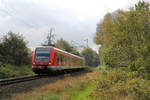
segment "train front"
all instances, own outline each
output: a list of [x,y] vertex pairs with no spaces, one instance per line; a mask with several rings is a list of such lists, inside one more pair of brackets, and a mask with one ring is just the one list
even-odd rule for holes
[[32,70],[37,74],[49,73],[48,72],[48,66],[52,65],[51,64],[51,58],[50,60],[51,53],[51,49],[53,48],[49,47],[38,47],[38,49],[37,47],[33,53],[32,60]]

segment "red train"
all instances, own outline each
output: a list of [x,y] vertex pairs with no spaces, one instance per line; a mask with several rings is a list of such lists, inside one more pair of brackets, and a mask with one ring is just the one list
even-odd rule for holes
[[59,49],[51,46],[44,46],[42,47],[38,47],[33,51],[32,62],[32,69],[36,74],[49,73],[56,71],[69,70],[78,69],[82,69],[84,65],[85,60],[83,59],[85,58],[81,57],[75,55]]

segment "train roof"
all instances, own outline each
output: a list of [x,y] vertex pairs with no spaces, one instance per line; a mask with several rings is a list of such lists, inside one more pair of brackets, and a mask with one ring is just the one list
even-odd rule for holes
[[84,57],[81,57],[74,54],[68,52],[55,47],[51,46],[40,46],[35,48],[54,48],[54,49],[64,53],[67,54],[68,54],[75,57],[82,59],[84,59]]
[[85,59],[84,58],[73,54],[63,50],[53,47],[54,49],[62,52],[70,55],[81,59]]

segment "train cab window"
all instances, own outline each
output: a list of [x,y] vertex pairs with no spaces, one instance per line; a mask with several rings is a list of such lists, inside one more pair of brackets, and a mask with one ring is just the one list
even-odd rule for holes
[[50,58],[51,50],[51,48],[36,48],[35,53],[35,61],[40,62],[48,62]]

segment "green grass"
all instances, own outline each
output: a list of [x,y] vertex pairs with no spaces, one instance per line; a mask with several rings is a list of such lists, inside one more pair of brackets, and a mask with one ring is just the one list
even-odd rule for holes
[[[60,93],[56,95],[58,96],[56,97],[60,96],[58,97],[61,98],[66,95],[69,96],[67,97],[69,98],[64,100],[69,100],[67,99],[72,100],[92,100],[90,97],[91,92],[94,90],[94,81],[90,81],[88,82],[84,82],[75,84],[75,86],[74,87],[67,90],[60,91]],[[60,99],[58,99],[60,100],[62,99]]]
[[68,93],[70,96],[70,100],[92,100],[90,97],[90,95],[94,88],[94,82],[92,81],[90,82],[84,83],[77,85],[77,87],[69,91]]
[[26,100],[59,100],[59,95],[48,92],[47,92],[40,94],[41,93],[37,93],[36,96],[29,96],[21,99]]
[[[66,90],[62,90],[58,92],[60,93],[55,93],[51,92],[47,93],[44,93],[44,95],[40,97],[43,97],[42,100],[92,100],[92,98],[90,98],[90,95],[94,89],[94,81],[88,81],[90,82],[85,82],[74,84],[74,87]],[[63,97],[67,95],[67,98]],[[35,100],[35,96],[34,98],[33,100]],[[37,97],[38,99],[40,98],[38,97]],[[29,99],[31,100],[33,99]],[[63,98],[65,99],[62,99]]]
[[31,75],[35,74],[32,72],[31,65],[17,66],[12,65],[8,64],[4,66],[1,66],[0,69],[0,79],[10,78],[14,77],[18,77],[26,75]]

